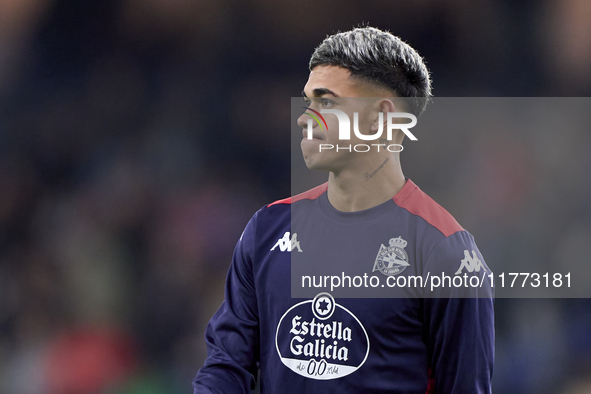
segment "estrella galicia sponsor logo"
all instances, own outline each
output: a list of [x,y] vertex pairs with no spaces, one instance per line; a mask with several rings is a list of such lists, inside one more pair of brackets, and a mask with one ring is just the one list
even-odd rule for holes
[[329,293],[324,292],[318,294],[314,299],[301,302],[288,309],[278,323],[276,334],[276,349],[283,364],[296,373],[307,378],[322,380],[336,379],[349,375],[361,367],[367,359],[370,347],[368,334],[358,318],[350,311],[337,303]]
[[408,256],[404,248],[408,243],[399,236],[398,238],[393,238],[389,240],[389,246],[387,247],[382,244],[378,252],[372,272],[379,271],[385,275],[392,276],[399,274],[405,270],[410,265],[408,261]]

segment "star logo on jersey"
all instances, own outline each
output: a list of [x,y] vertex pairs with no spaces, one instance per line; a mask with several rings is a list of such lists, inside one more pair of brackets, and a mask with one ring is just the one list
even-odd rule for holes
[[323,300],[319,302],[319,305],[318,310],[320,314],[325,313],[326,310],[328,310],[328,305],[329,303],[325,300]]
[[317,295],[313,303],[313,307],[312,309],[314,314],[318,319],[323,320],[330,318],[335,308],[335,302],[333,297],[328,293],[321,293]]
[[290,252],[297,248],[298,252],[302,252],[299,241],[297,239],[297,233],[293,233],[290,239],[290,232],[285,232],[284,236],[278,240],[274,246],[269,250],[271,251],[275,250],[278,246],[281,252],[286,252],[284,251]]
[[475,251],[472,249],[472,257],[468,250],[464,250],[464,259],[461,260],[461,264],[459,268],[456,272],[455,275],[461,274],[463,268],[465,268],[467,272],[473,273],[474,272],[480,272],[481,267],[486,273],[487,271],[482,262],[477,256]]
[[373,271],[379,271],[385,275],[392,276],[399,274],[405,270],[410,265],[408,262],[408,256],[404,248],[408,243],[399,236],[398,238],[393,238],[389,240],[389,246],[381,245],[374,264]]

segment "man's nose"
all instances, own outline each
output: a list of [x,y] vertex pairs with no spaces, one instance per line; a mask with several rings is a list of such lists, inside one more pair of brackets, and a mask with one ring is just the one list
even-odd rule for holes
[[[309,115],[305,113],[304,113],[298,118],[297,123],[298,125],[303,128],[307,128],[308,122],[308,120],[312,120],[312,117]],[[312,121],[312,126],[313,128],[317,126]]]

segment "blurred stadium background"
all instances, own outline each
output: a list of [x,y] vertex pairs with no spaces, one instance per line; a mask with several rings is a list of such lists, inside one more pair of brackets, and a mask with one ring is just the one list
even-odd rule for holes
[[[312,50],[328,34],[364,23],[394,32],[420,51],[429,63],[437,96],[591,96],[591,3],[587,0],[445,0],[404,2],[388,0],[273,1],[269,0],[0,0],[0,394],[150,394],[191,392],[190,382],[206,356],[202,330],[223,299],[223,282],[234,245],[248,219],[262,205],[290,194],[289,141],[289,97],[298,96],[308,76],[307,63]],[[562,257],[590,263],[591,245],[591,137],[577,132],[560,139],[559,131],[540,134],[537,141],[503,132],[480,132],[455,151],[454,138],[442,139],[442,152],[416,161],[403,155],[404,172],[444,206],[474,235],[493,270],[497,261],[527,261],[551,265]],[[591,302],[586,299],[497,300],[497,360],[494,380],[496,393],[576,394],[591,393]],[[511,140],[511,149],[499,149]]]

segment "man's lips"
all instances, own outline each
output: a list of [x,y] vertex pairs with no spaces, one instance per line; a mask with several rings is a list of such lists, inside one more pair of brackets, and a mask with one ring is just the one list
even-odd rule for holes
[[[324,136],[320,133],[316,132],[313,132],[312,135],[312,139],[323,140],[325,140]],[[303,133],[303,138],[307,140],[308,138],[308,134],[307,130],[304,129],[302,135]]]

